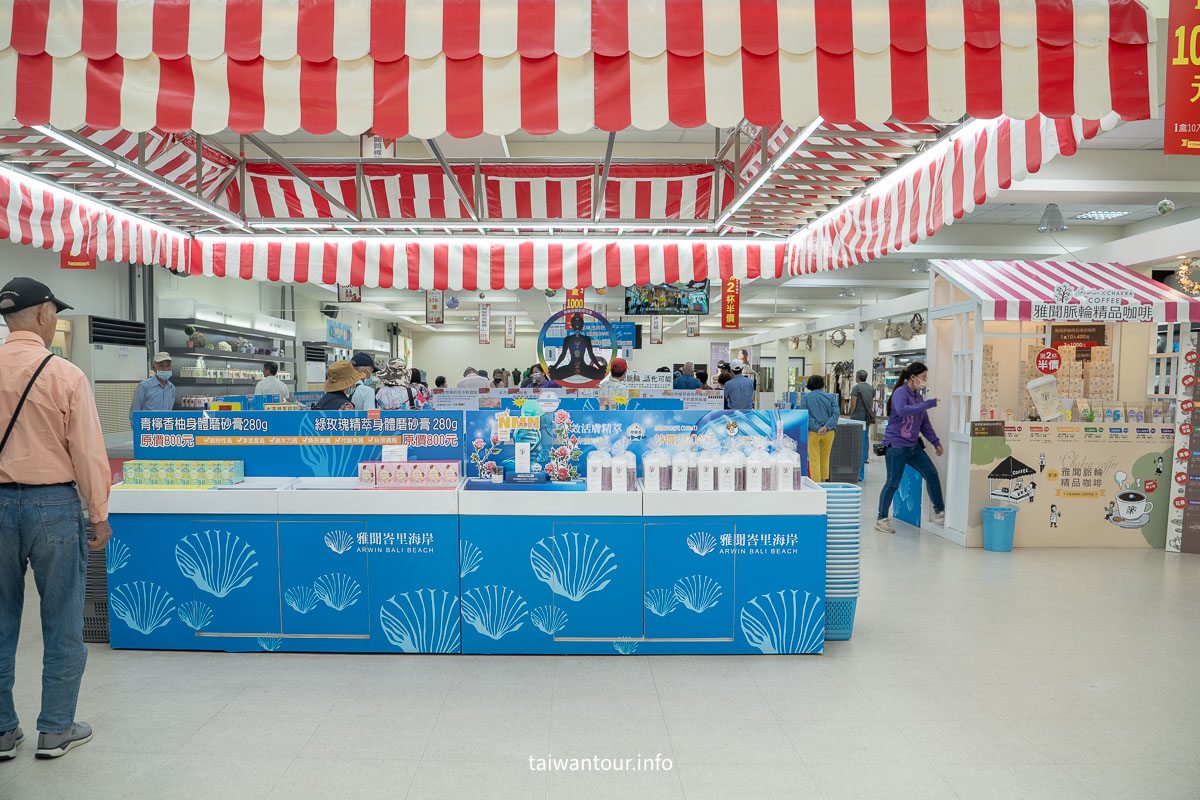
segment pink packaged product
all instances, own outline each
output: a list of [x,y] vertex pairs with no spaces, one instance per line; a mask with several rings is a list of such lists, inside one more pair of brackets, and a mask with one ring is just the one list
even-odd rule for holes
[[426,461],[424,462],[409,462],[412,469],[412,477],[409,484],[409,488],[456,488],[459,480],[460,468],[459,462],[453,461]]
[[380,487],[393,488],[404,485],[404,476],[407,466],[404,462],[380,462],[377,472],[377,480],[376,485]]
[[375,488],[376,484],[377,462],[360,462],[358,466],[358,484],[360,488]]
[[397,462],[395,465],[396,469],[395,474],[395,487],[403,487],[408,486],[411,482],[412,465],[406,462]]

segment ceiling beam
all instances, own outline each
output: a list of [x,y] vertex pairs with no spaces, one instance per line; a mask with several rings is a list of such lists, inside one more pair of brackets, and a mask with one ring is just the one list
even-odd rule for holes
[[424,142],[435,157],[448,180],[455,189],[460,201],[467,210],[472,221],[479,221],[479,216],[473,204],[469,200],[447,161],[436,142],[432,139],[428,139]]
[[361,218],[340,200],[336,198],[299,169],[286,158],[253,134],[245,134],[245,139],[251,143],[276,163],[281,166],[291,175],[299,180],[332,205],[344,211],[353,219],[357,220]]

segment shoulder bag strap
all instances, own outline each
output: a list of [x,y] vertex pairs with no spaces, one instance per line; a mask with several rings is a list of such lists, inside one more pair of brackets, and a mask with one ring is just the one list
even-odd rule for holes
[[37,368],[25,388],[18,402],[8,425],[2,439],[0,439],[0,453],[2,453],[9,439],[18,417],[35,382],[54,355],[54,353],[47,355]]

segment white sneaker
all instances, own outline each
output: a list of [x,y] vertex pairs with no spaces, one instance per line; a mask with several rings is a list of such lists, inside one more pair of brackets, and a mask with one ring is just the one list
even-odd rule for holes
[[944,526],[945,519],[945,515],[944,511],[942,512],[934,513],[930,519],[933,524],[942,525]]
[[875,526],[875,530],[890,534],[894,534],[895,530],[890,521],[890,518],[884,518],[877,520]]

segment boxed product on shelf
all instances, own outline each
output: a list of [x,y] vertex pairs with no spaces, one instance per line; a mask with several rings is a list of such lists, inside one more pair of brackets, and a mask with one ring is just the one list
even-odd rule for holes
[[123,482],[128,485],[151,486],[200,486],[231,485],[244,482],[244,461],[166,461],[130,460],[123,464]]
[[1111,354],[1112,348],[1109,346],[1095,346],[1091,348],[1091,363],[1095,364],[1100,362],[1111,363]]
[[396,489],[429,488],[453,488],[458,485],[460,474],[460,464],[456,461],[417,461],[409,462],[389,461],[359,462],[359,486],[363,488]]
[[376,486],[376,480],[377,462],[360,462],[358,466],[359,486],[364,488]]
[[984,344],[982,350],[982,355],[985,360],[992,360],[994,357],[994,346],[990,344]]
[[985,376],[994,376],[998,377],[1000,374],[1000,366],[998,362],[986,358],[981,364],[982,374]]

